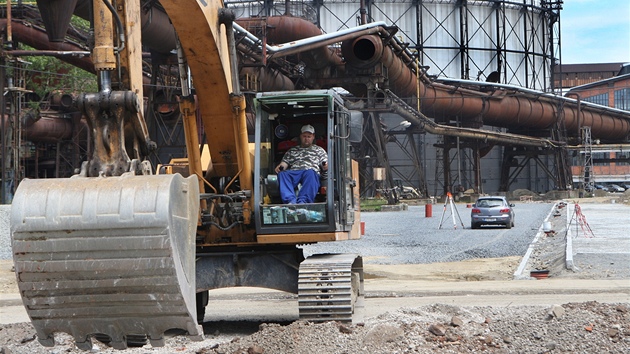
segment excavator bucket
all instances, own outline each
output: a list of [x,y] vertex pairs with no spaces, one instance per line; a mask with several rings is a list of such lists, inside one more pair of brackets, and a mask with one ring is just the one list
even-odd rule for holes
[[153,346],[164,346],[163,332],[174,328],[186,330],[193,339],[202,340],[203,332],[196,320],[195,287],[195,238],[199,205],[199,192],[196,177],[184,178],[180,175],[136,176],[128,174],[118,177],[109,177],[23,180],[17,190],[12,206],[11,225],[13,254],[18,285],[25,308],[36,330],[39,341],[43,346],[54,346],[54,332],[65,332],[74,336],[78,348],[87,350],[92,347],[92,337],[108,336],[110,345],[118,349],[126,349],[129,338],[147,337]]

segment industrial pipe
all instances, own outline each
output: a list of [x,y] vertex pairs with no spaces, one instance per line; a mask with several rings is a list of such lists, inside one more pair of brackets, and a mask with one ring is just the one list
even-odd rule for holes
[[267,54],[273,57],[285,56],[299,52],[308,67],[315,70],[321,69],[332,64],[342,65],[341,58],[333,53],[327,46],[329,42],[319,45],[321,41],[327,38],[321,38],[322,34],[321,29],[311,22],[297,17],[281,16],[262,18],[244,18],[238,19],[234,25],[235,30],[246,35],[245,37],[251,43],[261,47],[263,46],[262,41],[250,33],[256,28],[266,28],[266,40],[272,44],[280,44],[277,46],[269,45],[265,45],[265,50]]
[[[86,49],[68,42],[50,42],[45,31],[32,26],[26,25],[20,21],[14,20],[11,22],[13,36],[15,40],[26,44],[34,48],[41,50],[50,50],[52,55],[59,51],[59,55],[63,54],[63,60],[72,65],[80,68],[86,71],[94,73],[94,68],[91,60],[87,55]],[[7,19],[0,19],[0,30],[5,31],[8,25]]]
[[342,50],[348,64],[360,68],[370,67],[380,62],[387,67],[390,87],[395,94],[402,97],[415,97],[419,91],[422,111],[436,118],[448,118],[459,117],[463,120],[483,119],[483,124],[511,128],[550,129],[562,115],[564,117],[566,130],[578,134],[579,125],[590,125],[593,136],[606,141],[618,141],[627,139],[630,134],[630,116],[627,112],[586,106],[578,114],[578,107],[574,101],[536,91],[491,83],[492,89],[484,91],[464,88],[465,84],[478,85],[482,83],[464,80],[448,80],[456,85],[448,85],[436,82],[426,84],[427,78],[423,76],[421,87],[416,86],[416,75],[406,63],[404,58],[397,56],[389,46],[379,44],[382,39],[375,35],[353,39],[342,44]]
[[[619,141],[627,139],[630,134],[630,116],[627,112],[597,105],[584,105],[580,112],[576,101],[563,97],[509,85],[476,82],[465,80],[449,80],[453,85],[448,85],[437,83],[425,86],[424,94],[421,98],[423,111],[435,115],[458,115],[463,119],[471,119],[482,115],[484,124],[496,126],[515,128],[531,128],[546,129],[551,127],[563,114],[566,130],[579,135],[579,126],[590,126],[593,136],[606,141]],[[491,93],[461,88],[462,84],[468,84],[480,86],[493,86]]]
[[72,138],[73,126],[71,119],[46,116],[42,116],[30,126],[24,129],[24,138],[30,141],[37,142],[46,142],[53,143]]
[[[269,53],[269,57],[277,58],[303,52],[310,51],[315,55],[306,63],[316,69],[331,64],[342,63],[341,58],[327,47],[332,44],[352,39],[364,35],[385,32],[390,33],[386,30],[384,22],[375,22],[326,34],[322,34],[321,30],[314,24],[303,19],[292,17],[269,17],[265,21],[256,19],[259,23],[253,22],[258,26],[263,26],[266,22],[269,27],[267,38],[272,43],[282,43],[275,45],[268,45],[250,33],[246,27],[242,27],[237,24],[246,20],[240,18],[234,26],[236,30],[246,35],[245,37],[252,44]],[[247,25],[250,29],[253,25]],[[315,64],[310,61],[317,61]]]
[[[21,117],[20,125],[24,139],[35,142],[42,142],[55,143],[72,137],[73,122],[69,119],[50,114],[54,114],[57,112],[41,112],[31,111]],[[5,130],[11,129],[11,124],[9,118],[5,115],[2,120]]]
[[[563,101],[559,97],[549,98],[544,97],[542,92],[534,94],[523,89],[511,89],[501,88],[497,85],[487,92],[462,88],[460,84],[450,85],[432,82],[421,73],[422,84],[419,88],[421,104],[421,110],[430,116],[451,118],[458,116],[463,120],[475,120],[482,116],[483,124],[512,128],[548,129],[563,115],[567,131],[577,133],[580,126],[591,126],[593,137],[608,141],[618,141],[626,139],[630,134],[630,118],[627,113],[619,113],[604,111],[587,106],[579,113],[575,103]],[[246,37],[250,44],[262,47],[268,52],[270,58],[309,51],[309,55],[302,57],[310,68],[319,68],[338,64],[341,59],[326,46],[341,41],[352,41],[358,44],[364,40],[375,43],[371,54],[369,47],[367,53],[361,52],[362,56],[376,56],[388,68],[389,86],[399,97],[416,97],[416,75],[411,66],[411,56],[407,49],[386,31],[384,23],[378,22],[367,24],[356,28],[323,35],[316,25],[304,20],[286,16],[268,17],[269,35],[277,43],[287,43],[276,46],[264,46],[261,40],[250,34]],[[150,12],[143,12],[143,26],[153,25],[150,31],[143,36],[144,40],[156,40],[152,47],[164,44],[170,45],[170,36],[162,36],[173,31],[171,24],[156,18],[167,14],[153,8]],[[78,0],[76,13],[90,1]],[[387,35],[389,42],[384,46],[380,33]],[[372,34],[372,38],[366,37],[357,42],[357,36]],[[345,59],[351,64],[352,58],[344,54]],[[240,31],[239,26],[235,23],[235,30]]]
[[264,89],[264,91],[290,91],[295,90],[295,85],[289,78],[278,71],[267,67],[242,67],[240,70],[240,75],[249,81],[249,78],[255,78],[257,86]]
[[390,102],[390,106],[394,112],[408,121],[432,134],[465,138],[487,141],[506,144],[510,144],[548,148],[561,145],[561,143],[552,141],[548,139],[531,137],[522,135],[468,128],[450,126],[438,124],[420,112],[410,107],[400,99],[388,92],[387,91],[385,96]]

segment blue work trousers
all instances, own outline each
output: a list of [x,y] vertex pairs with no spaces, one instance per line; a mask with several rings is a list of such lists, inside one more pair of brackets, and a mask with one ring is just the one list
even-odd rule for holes
[[[320,185],[318,173],[311,169],[306,170],[289,170],[281,171],[278,176],[280,191],[280,195],[283,203],[290,204],[313,203]],[[295,189],[301,183],[301,187],[296,198]]]

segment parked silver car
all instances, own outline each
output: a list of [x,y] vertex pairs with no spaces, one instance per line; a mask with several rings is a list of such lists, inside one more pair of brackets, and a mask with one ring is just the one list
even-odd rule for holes
[[624,192],[625,190],[625,188],[620,186],[616,184],[612,184],[608,186],[608,191],[611,192]]
[[481,197],[472,205],[471,216],[471,228],[474,229],[478,228],[482,225],[503,225],[508,229],[512,228],[514,225],[515,214],[513,210],[514,204],[510,204],[504,196],[487,196],[485,197]]

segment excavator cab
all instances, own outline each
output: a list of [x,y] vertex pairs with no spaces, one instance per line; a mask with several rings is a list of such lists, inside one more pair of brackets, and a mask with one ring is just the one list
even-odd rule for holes
[[[362,117],[360,112],[352,112],[346,109],[340,96],[331,90],[259,93],[255,101],[256,117],[256,126],[254,164],[254,178],[256,231],[258,235],[350,232],[357,221],[355,214],[358,208],[356,174],[353,174],[353,162],[350,158],[351,143],[361,139]],[[280,198],[278,178],[274,171],[287,150],[299,144],[300,127],[310,123],[315,129],[315,143],[325,149],[328,155],[328,171],[320,173],[320,187],[314,203],[298,204],[283,204]]]

